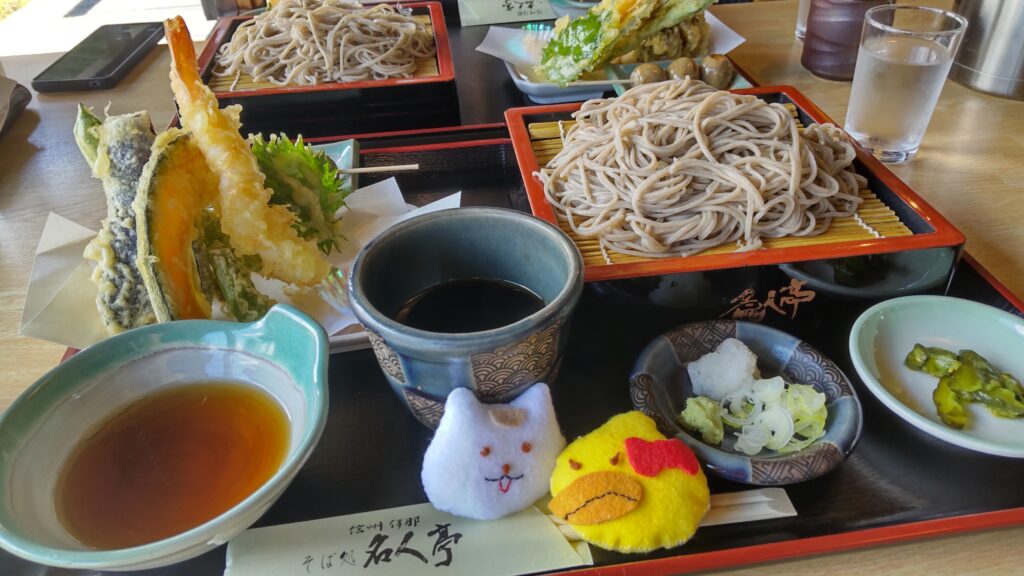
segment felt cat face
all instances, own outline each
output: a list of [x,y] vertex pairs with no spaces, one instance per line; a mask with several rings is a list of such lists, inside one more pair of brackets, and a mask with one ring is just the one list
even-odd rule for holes
[[538,382],[510,404],[482,404],[469,389],[460,388],[450,393],[437,431],[425,454],[421,477],[426,494],[435,508],[457,515],[479,519],[494,519],[524,509],[546,494],[551,473],[558,455],[566,444],[559,430],[548,387]]

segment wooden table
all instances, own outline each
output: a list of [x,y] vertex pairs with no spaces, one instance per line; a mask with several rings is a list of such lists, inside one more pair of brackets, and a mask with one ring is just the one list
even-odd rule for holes
[[[174,111],[167,79],[168,57],[161,48],[150,54],[117,88],[108,91],[58,95],[35,95],[29,108],[0,140],[0,356],[4,373],[0,385],[0,409],[9,405],[27,386],[58,361],[64,349],[55,344],[23,338],[17,334],[35,247],[48,213],[53,211],[85,225],[96,227],[105,210],[100,184],[91,178],[70,133],[78,100],[101,111],[110,101],[112,114],[147,109],[158,127],[166,126]],[[967,234],[969,251],[1015,293],[1024,294],[1024,120],[1024,103],[982,95],[948,81],[918,156],[912,163],[892,169]],[[1021,570],[1012,551],[1024,548],[1024,531],[1021,527],[811,558],[726,572],[730,574],[927,574],[1008,574]],[[800,67],[801,44],[793,38],[797,0],[714,7],[713,12],[749,41],[732,53],[733,59],[763,85],[786,84],[796,86],[840,124],[845,116],[850,84],[817,79]],[[29,80],[57,57],[52,54],[3,58],[7,74],[27,85]],[[476,85],[459,97],[471,103]],[[480,117],[475,122],[495,122],[501,118]],[[949,6],[950,1],[933,0],[925,3]],[[464,123],[467,107],[463,101]]]

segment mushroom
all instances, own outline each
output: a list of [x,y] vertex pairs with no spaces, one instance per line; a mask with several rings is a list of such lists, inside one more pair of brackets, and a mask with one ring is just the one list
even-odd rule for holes
[[664,81],[666,78],[665,72],[658,65],[650,63],[645,63],[637,66],[630,75],[630,80],[634,86]]
[[700,78],[699,67],[693,59],[688,57],[682,57],[674,60],[670,63],[667,69],[670,78],[680,80],[689,77],[695,80]]
[[719,54],[713,54],[704,58],[701,65],[701,79],[706,83],[718,89],[727,89],[731,84],[735,71],[731,62],[726,56]]

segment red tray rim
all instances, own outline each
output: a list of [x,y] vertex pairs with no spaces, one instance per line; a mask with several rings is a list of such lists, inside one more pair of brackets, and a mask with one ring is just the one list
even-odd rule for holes
[[[590,265],[585,267],[585,281],[599,281],[644,276],[758,265],[773,264],[961,245],[965,243],[965,236],[950,222],[864,148],[855,143],[857,158],[935,231],[903,237],[838,242],[804,247],[779,248],[738,253],[656,259],[625,263]],[[544,114],[568,114],[579,110],[581,103],[510,108],[504,113],[533,215],[558,226],[554,211],[544,198],[543,187],[533,174],[540,169],[531,146],[525,116]],[[738,94],[764,95],[782,93],[818,123],[834,123],[832,119],[795,88],[790,86],[764,86],[731,91]]]
[[[452,82],[455,78],[454,66],[447,28],[440,2],[435,1],[405,3],[404,7],[414,9],[425,9],[430,16],[434,34],[438,67],[438,74],[433,76],[392,79],[328,83],[312,86],[289,86],[218,92],[214,93],[217,98],[239,98],[317,92],[332,90],[346,90],[414,85],[447,82]],[[207,77],[214,63],[214,55],[221,45],[230,39],[230,31],[235,22],[252,19],[251,15],[220,18],[211,32],[198,59],[201,78]]]

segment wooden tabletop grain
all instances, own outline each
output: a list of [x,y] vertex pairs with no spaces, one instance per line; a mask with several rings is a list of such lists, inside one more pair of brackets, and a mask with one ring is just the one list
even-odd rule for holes
[[[70,133],[78,100],[101,110],[110,102],[112,114],[148,109],[156,126],[166,126],[174,110],[167,78],[168,60],[165,50],[154,50],[117,88],[105,91],[59,95],[35,95],[30,107],[0,139],[0,369],[0,409],[5,408],[30,384],[60,359],[63,347],[17,335],[34,251],[48,213],[55,212],[87,226],[97,227],[105,210],[101,186],[90,176]],[[892,169],[966,234],[968,250],[1016,294],[1024,293],[1024,103],[984,95],[947,81],[917,159]],[[835,554],[723,572],[732,575],[787,574],[797,576],[888,574],[941,575],[1022,573],[1017,551],[1024,549],[1024,528],[1013,528]],[[730,54],[738,64],[763,85],[782,84],[794,85],[839,123],[844,120],[851,84],[817,79],[800,66],[801,45],[793,36],[797,0],[718,6],[712,11],[749,41]],[[59,55],[53,54],[3,58],[7,75],[25,84]],[[948,7],[952,1],[930,0],[924,3]]]

